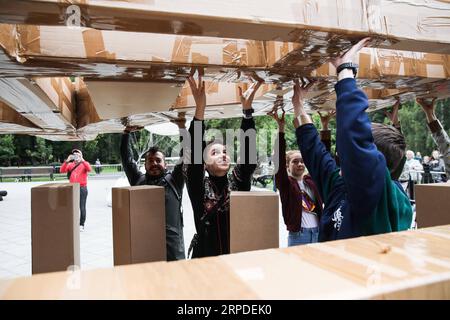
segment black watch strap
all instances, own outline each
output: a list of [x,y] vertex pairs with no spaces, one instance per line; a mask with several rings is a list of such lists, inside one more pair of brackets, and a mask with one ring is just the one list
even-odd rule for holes
[[351,69],[353,72],[355,79],[357,74],[358,65],[350,62],[346,62],[348,63],[344,63],[338,66],[336,70],[337,74],[339,74],[342,70],[347,69]]

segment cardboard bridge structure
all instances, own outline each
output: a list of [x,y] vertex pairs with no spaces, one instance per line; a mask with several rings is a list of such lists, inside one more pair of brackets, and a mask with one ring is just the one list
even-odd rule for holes
[[370,99],[369,111],[391,106],[397,97],[404,101],[416,97],[450,97],[450,23],[450,3],[446,1],[316,1],[285,1],[275,4],[267,0],[228,1],[226,6],[219,0],[201,1],[73,1],[39,0],[11,1],[1,0],[0,8],[0,133],[28,134],[59,141],[92,140],[100,133],[122,132],[125,124],[143,126],[166,122],[177,117],[181,111],[189,118],[193,116],[195,105],[186,78],[195,67],[202,67],[207,85],[207,119],[242,116],[237,86],[248,88],[250,75],[262,78],[265,83],[257,92],[254,104],[256,115],[263,115],[277,107],[291,112],[292,80],[301,76],[317,80],[307,98],[307,107],[310,111],[334,109],[335,105],[334,85],[336,81],[335,70],[328,61],[348,49],[357,41],[366,36],[372,36],[370,47],[362,49],[358,57],[359,68],[358,81]]

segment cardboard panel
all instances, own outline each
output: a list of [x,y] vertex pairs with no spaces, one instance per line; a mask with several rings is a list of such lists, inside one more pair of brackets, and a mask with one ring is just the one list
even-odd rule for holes
[[450,224],[450,184],[446,183],[438,183],[434,184],[423,184],[415,185],[416,215],[416,219],[418,227],[421,228]]
[[230,253],[234,253],[248,251],[275,248],[279,248],[279,220],[278,195],[274,192],[231,192],[230,199]]
[[171,84],[157,83],[112,82],[102,81],[87,81],[86,84],[91,98],[100,119],[116,119],[133,115],[159,111],[168,111],[169,107],[175,100],[181,88],[175,86]]
[[80,267],[80,250],[79,227],[80,218],[79,205],[79,184],[63,183],[52,183],[31,188],[31,221],[32,255],[32,274],[61,271],[66,271],[70,267],[75,265]]
[[[309,52],[328,54],[329,43],[334,43],[332,50],[337,49],[347,49],[350,44],[349,38],[360,38],[368,35],[390,40],[384,44],[402,50],[423,50],[431,52],[450,52],[449,27],[446,19],[450,9],[447,1],[429,0],[401,1],[375,0],[352,1],[286,0],[275,3],[268,0],[250,0],[243,2],[239,0],[229,0],[225,6],[221,0],[197,1],[175,0],[167,2],[163,0],[141,1],[72,1],[65,5],[58,0],[43,0],[11,1],[4,0],[0,2],[2,9],[0,20],[9,23],[64,26],[69,25],[91,27],[95,29],[177,34],[260,40],[292,41],[302,43]],[[77,5],[76,15],[66,11],[70,5]]]
[[[37,80],[39,84],[32,80],[21,78],[0,78],[0,100],[7,104],[34,124],[44,129],[53,130],[75,130],[75,125],[74,108],[72,104],[72,99],[71,95],[73,91],[71,84],[67,80],[58,82],[56,79],[51,80],[50,78]],[[59,102],[55,105],[52,99]]]
[[32,123],[27,119],[6,104],[0,101],[0,122],[3,124],[15,124],[19,126],[24,127],[28,129],[37,131],[40,129]]
[[113,223],[114,261],[114,265],[121,265],[166,260],[165,201],[165,189],[162,187],[150,186],[134,186],[136,187],[113,188],[112,193]]

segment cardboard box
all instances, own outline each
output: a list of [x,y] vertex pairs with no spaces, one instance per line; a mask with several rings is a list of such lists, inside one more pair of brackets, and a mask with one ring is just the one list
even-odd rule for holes
[[79,207],[80,197],[79,184],[65,183],[50,183],[31,188],[31,228],[32,250],[32,274],[61,271],[65,271],[72,266],[80,266],[80,245],[79,232],[80,214]]
[[133,187],[112,188],[113,231],[114,253],[114,265],[132,264],[155,261],[166,261],[166,255],[165,194],[164,187],[150,186],[137,186]]
[[225,300],[332,299],[450,299],[450,276],[448,267],[450,256],[450,225],[445,226],[394,233],[278,249],[263,250],[198,259],[129,265],[107,269],[89,270],[73,273],[62,272],[15,279],[0,284],[0,299],[118,299]]
[[[383,45],[400,50],[424,50],[429,52],[450,53],[449,28],[446,19],[450,11],[447,1],[431,0],[422,0],[394,2],[387,0],[340,1],[322,0],[288,0],[277,2],[266,0],[229,1],[226,5],[220,0],[201,1],[174,0],[169,2],[160,0],[150,1],[75,1],[65,4],[58,0],[30,0],[17,2],[3,0],[0,20],[6,23],[91,27],[95,29],[158,33],[199,36],[292,42],[302,43],[307,51],[318,55],[329,54],[331,50],[347,50],[351,44],[349,40],[369,36],[389,40]],[[73,11],[71,5],[76,5],[77,10]]]
[[274,192],[236,192],[232,191],[230,197],[230,253],[235,253],[247,251],[275,248],[279,248],[279,212],[278,203],[279,205],[278,195]]
[[450,224],[450,183],[436,183],[434,184],[421,184],[415,185],[416,215],[417,224],[419,228],[423,228]]

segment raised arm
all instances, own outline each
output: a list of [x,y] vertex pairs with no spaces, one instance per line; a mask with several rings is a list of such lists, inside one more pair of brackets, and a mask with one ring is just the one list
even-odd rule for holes
[[139,171],[138,167],[132,155],[130,140],[130,133],[134,131],[138,130],[138,127],[126,127],[122,135],[120,149],[121,158],[123,169],[126,175],[131,186],[134,186],[143,174],[143,173]]
[[400,120],[399,119],[398,113],[400,106],[400,101],[398,97],[396,100],[396,102],[392,107],[392,112],[386,111],[385,112],[386,117],[389,119],[392,125],[393,126],[401,133],[402,133]]
[[277,169],[275,176],[275,183],[277,188],[281,193],[285,193],[289,188],[290,184],[286,168],[286,152],[285,129],[285,114],[284,109],[281,118],[276,111],[268,114],[278,123],[278,136],[275,144],[274,145],[274,164]]
[[334,159],[320,140],[318,132],[313,123],[311,118],[306,112],[303,106],[303,100],[306,93],[312,83],[300,86],[299,82],[295,80],[294,90],[294,94],[292,98],[292,102],[294,107],[294,125],[296,129],[296,135],[298,146],[307,169],[315,183],[323,200],[327,201],[329,191],[334,181],[333,177],[337,177],[339,170]]
[[450,139],[447,133],[440,122],[437,118],[435,114],[435,110],[436,98],[431,101],[431,103],[427,103],[425,99],[417,99],[417,103],[421,106],[426,116],[427,120],[427,124],[432,134],[433,139],[438,147],[439,152],[443,155],[444,158],[445,170],[447,178],[450,178]]
[[[239,191],[250,191],[251,187],[251,178],[256,168],[256,159],[251,159],[251,153],[256,157],[256,136],[255,123],[252,115],[253,111],[252,104],[255,94],[263,82],[256,80],[246,93],[249,93],[245,97],[240,86],[239,89],[239,93],[244,115],[244,116],[241,122],[241,134],[243,133],[245,137],[243,147],[242,149],[242,140],[241,143],[241,154],[240,161],[233,170],[233,179],[235,179]],[[254,149],[250,150],[250,140],[253,135],[255,144]],[[242,155],[244,155],[244,159],[242,159]]]
[[[364,92],[358,88],[351,70],[345,69],[338,74],[338,82],[335,87],[337,98],[336,106],[337,112],[337,150],[339,156],[343,180],[345,184],[349,202],[353,209],[362,213],[371,214],[376,207],[382,193],[387,169],[384,155],[377,150],[372,134],[371,123],[365,111],[368,107],[368,99]],[[362,40],[344,55],[332,61],[336,68],[343,63],[350,62],[360,49],[370,40],[367,38]]]
[[336,112],[337,111],[333,110],[325,113],[319,111],[318,113],[321,121],[321,125],[322,127],[320,131],[320,137],[321,141],[325,146],[327,151],[331,153],[331,131],[329,128],[329,122],[331,118],[335,116]]
[[184,165],[183,158],[183,136],[186,136],[188,133],[185,126],[186,122],[186,120],[183,115],[182,117],[176,120],[172,121],[173,122],[177,125],[179,129],[180,135],[179,139],[181,148],[180,149],[179,158],[180,156],[180,161],[176,164],[172,173],[172,177],[180,191],[182,192],[185,182],[183,170]]
[[88,161],[87,161],[83,159],[81,159],[81,160],[86,172],[91,172],[92,170],[91,166]]
[[72,159],[72,155],[69,155],[67,159],[63,162],[61,167],[60,169],[60,173],[64,173],[68,172],[71,168],[72,167],[71,164],[70,160]]
[[187,150],[186,169],[186,181],[188,192],[193,208],[196,231],[200,230],[200,222],[204,209],[204,191],[205,193],[204,180],[205,173],[203,155],[205,147],[205,143],[203,139],[205,131],[204,120],[204,116],[206,105],[205,85],[199,73],[198,86],[196,83],[192,75],[187,79],[189,83],[196,105],[195,115],[190,125],[189,132],[191,140],[190,150]]

